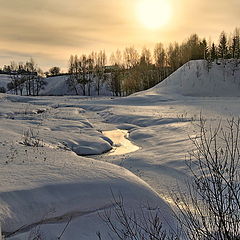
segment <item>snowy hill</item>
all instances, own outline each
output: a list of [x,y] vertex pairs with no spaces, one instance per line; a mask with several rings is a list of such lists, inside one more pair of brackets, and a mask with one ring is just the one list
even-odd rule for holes
[[[45,96],[55,96],[72,95],[76,95],[76,94],[75,90],[71,90],[69,87],[67,83],[68,75],[65,75],[61,76],[49,77],[45,79],[46,83],[48,83],[44,87],[44,89],[40,90],[40,95]],[[7,84],[11,82],[11,80],[10,75],[4,74],[0,74],[0,87],[4,87],[7,91]],[[100,95],[103,96],[110,96],[112,95],[111,91],[107,88],[107,83],[103,83],[100,89]],[[90,92],[91,92],[91,96],[96,96],[97,94],[96,85],[92,84]],[[77,87],[79,95],[82,95],[82,92],[80,86]]]
[[[207,61],[203,60],[197,60],[188,62],[163,81],[154,87],[142,93],[148,94],[147,95],[164,93],[168,94],[177,94],[187,96],[218,97],[222,96],[223,97],[240,96],[240,61],[236,62],[235,60],[226,60],[225,65],[223,61],[219,61],[218,63],[213,63],[208,67]],[[140,93],[136,95],[142,95]]]
[[4,87],[7,91],[7,84],[11,82],[10,76],[5,74],[0,74],[0,87]]
[[47,85],[40,91],[40,95],[69,95],[74,94],[71,90],[70,92],[68,86],[66,82],[67,78],[66,76],[57,76],[55,77],[50,77],[45,79],[45,80],[47,83]]
[[[58,76],[46,78],[45,80],[47,83],[47,84],[44,89],[40,91],[40,95],[50,96],[53,95],[57,96],[70,95],[76,95],[76,94],[75,90],[71,90],[68,85],[67,83],[68,75],[63,75],[65,76]],[[104,82],[100,90],[100,95],[103,96],[107,96],[112,95],[110,91],[107,88],[107,84],[105,83]],[[92,84],[90,92],[91,92],[91,96],[96,96],[97,94],[96,87]],[[78,95],[82,95],[82,91],[80,87],[80,86],[77,87],[78,91]],[[87,90],[87,85],[86,88]]]

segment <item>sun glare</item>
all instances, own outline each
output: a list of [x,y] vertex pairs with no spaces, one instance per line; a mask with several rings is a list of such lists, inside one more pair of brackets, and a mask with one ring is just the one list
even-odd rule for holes
[[140,21],[146,28],[151,29],[153,30],[158,29],[165,25],[169,22],[171,15],[171,9],[170,4],[166,1],[168,0],[138,0],[140,1],[137,7],[137,14]]

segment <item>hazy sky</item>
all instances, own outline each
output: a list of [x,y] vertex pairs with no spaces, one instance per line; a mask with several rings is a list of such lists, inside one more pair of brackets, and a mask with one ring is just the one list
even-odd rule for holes
[[[78,54],[87,53],[93,50],[105,49],[108,54],[117,48],[122,49],[127,46],[133,45],[139,48],[143,46],[153,47],[155,43],[160,42],[166,43],[177,41],[181,41],[188,37],[191,33],[197,33],[202,37],[217,39],[220,31],[232,32],[235,27],[240,27],[240,0],[164,0],[171,5],[171,17],[167,24],[156,30],[147,29],[139,20],[136,13],[137,6],[142,0],[0,0],[0,66],[10,63],[11,60],[24,61],[31,57],[35,59],[41,67],[45,69],[55,65],[66,68],[69,56],[72,54]],[[152,0],[148,0],[150,5]]]

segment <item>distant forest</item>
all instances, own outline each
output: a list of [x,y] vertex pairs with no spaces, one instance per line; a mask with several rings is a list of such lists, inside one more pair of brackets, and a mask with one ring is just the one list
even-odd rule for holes
[[[74,55],[70,56],[67,73],[61,73],[61,69],[55,66],[49,69],[49,71],[44,73],[32,59],[24,63],[19,63],[13,62],[9,65],[5,65],[0,71],[0,73],[9,74],[11,79],[7,90],[19,95],[30,95],[34,96],[39,94],[40,89],[46,85],[46,77],[64,75],[66,75],[67,82],[70,89],[74,91],[78,96],[80,87],[82,95],[91,95],[90,89],[94,86],[98,94],[105,83],[114,96],[125,96],[133,93],[151,88],[163,80],[180,67],[187,62],[191,60],[198,60],[203,59],[207,61],[207,65],[209,69],[214,61],[229,59],[237,59],[236,64],[239,65],[240,53],[240,29],[236,28],[233,33],[227,34],[223,31],[220,35],[217,43],[200,38],[197,34],[193,34],[186,40],[180,44],[176,42],[170,44],[166,47],[161,43],[157,43],[152,51],[148,48],[144,47],[140,53],[134,46],[126,47],[123,51],[117,50],[107,59],[106,51],[93,52],[90,54]],[[1,87],[0,92],[7,91]]]

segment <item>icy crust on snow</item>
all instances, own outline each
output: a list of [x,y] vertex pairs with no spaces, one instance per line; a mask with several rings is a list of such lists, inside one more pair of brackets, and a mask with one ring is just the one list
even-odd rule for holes
[[240,60],[220,60],[217,62],[212,63],[208,66],[207,61],[203,60],[195,60],[187,63],[181,67],[171,75],[162,82],[145,92],[145,94],[170,94],[176,94],[188,96],[203,97],[228,97],[226,96],[234,97],[232,96],[239,97],[240,95]]

